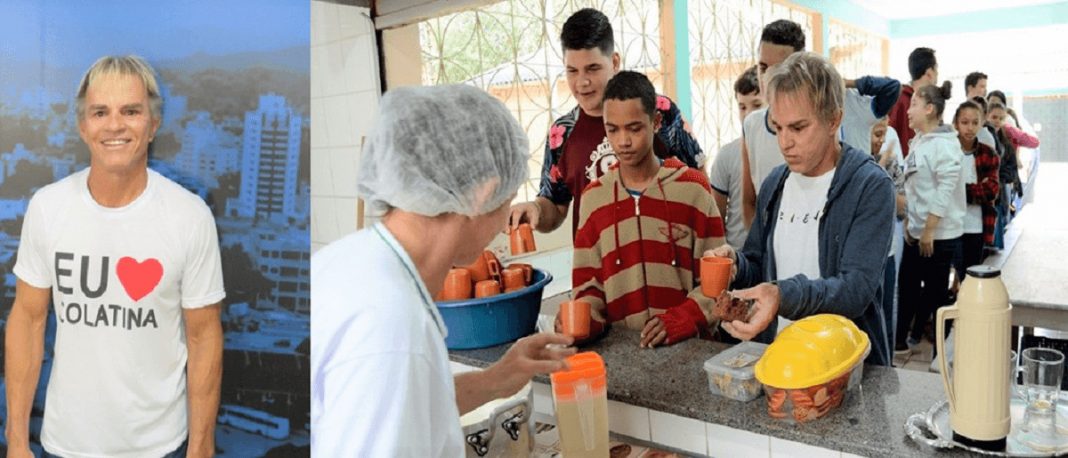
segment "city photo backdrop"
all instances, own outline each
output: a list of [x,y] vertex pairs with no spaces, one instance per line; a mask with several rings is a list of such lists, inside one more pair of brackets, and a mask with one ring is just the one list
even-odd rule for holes
[[[309,454],[309,151],[309,6],[308,2],[216,1],[208,0],[180,1],[41,2],[32,0],[5,0],[0,7],[0,268],[4,269],[2,315],[5,321],[14,299],[16,279],[12,272],[26,206],[35,190],[88,166],[89,151],[78,135],[73,99],[82,74],[99,56],[134,54],[142,56],[157,70],[164,101],[161,127],[151,148],[149,166],[205,199],[216,217],[227,293],[224,303],[224,373],[216,441],[219,456],[288,456]],[[45,361],[32,412],[31,437],[39,438],[55,329],[53,314],[46,335]],[[0,400],[0,420],[6,419],[6,398]]]

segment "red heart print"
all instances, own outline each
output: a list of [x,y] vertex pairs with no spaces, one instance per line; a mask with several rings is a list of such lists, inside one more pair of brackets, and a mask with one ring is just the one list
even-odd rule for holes
[[122,257],[118,262],[116,270],[119,279],[129,297],[136,302],[153,291],[163,276],[163,268],[158,260],[151,258],[139,263],[132,257]]

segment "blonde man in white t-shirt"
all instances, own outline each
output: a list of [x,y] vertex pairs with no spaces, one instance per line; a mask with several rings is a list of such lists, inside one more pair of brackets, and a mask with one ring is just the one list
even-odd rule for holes
[[871,338],[872,348],[866,363],[890,366],[890,349],[881,301],[885,257],[890,247],[894,214],[893,183],[880,166],[865,152],[837,139],[844,111],[845,82],[826,58],[809,52],[791,54],[781,65],[770,71],[765,94],[779,146],[787,163],[774,168],[759,190],[754,221],[744,247],[739,251],[726,244],[704,254],[734,259],[736,270],[731,286],[736,297],[755,300],[748,318],[721,324],[735,338],[768,342],[774,338],[778,317],[794,320],[821,313],[839,314],[852,320]]
[[90,166],[38,191],[29,202],[14,272],[18,278],[15,300],[5,333],[8,456],[29,457],[29,417],[42,364],[45,323],[52,302],[57,316],[55,355],[49,381],[41,440],[46,456],[99,457],[213,456],[214,432],[220,392],[223,339],[219,307],[225,295],[214,219],[204,201],[147,167],[148,148],[160,124],[161,99],[152,68],[137,56],[100,58],[83,77],[76,100],[79,132],[90,150]]

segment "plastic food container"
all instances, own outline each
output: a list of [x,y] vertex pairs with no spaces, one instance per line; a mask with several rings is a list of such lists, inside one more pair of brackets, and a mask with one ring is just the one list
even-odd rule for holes
[[847,391],[859,385],[863,372],[863,362],[870,351],[870,342],[868,336],[857,328],[853,322],[839,315],[821,314],[798,320],[783,330],[772,344],[768,346],[763,356],[754,369],[757,379],[763,384],[768,404],[768,412],[771,417],[803,423],[823,417],[842,403]]
[[437,306],[447,330],[446,347],[450,350],[463,350],[489,347],[516,340],[535,332],[544,288],[553,278],[548,272],[538,269],[534,269],[530,286],[511,292],[482,298],[437,302]]
[[755,377],[754,366],[764,353],[768,345],[754,342],[743,342],[708,359],[704,364],[704,368],[708,376],[710,390],[713,394],[744,402],[750,401],[760,396],[762,389],[762,384]]

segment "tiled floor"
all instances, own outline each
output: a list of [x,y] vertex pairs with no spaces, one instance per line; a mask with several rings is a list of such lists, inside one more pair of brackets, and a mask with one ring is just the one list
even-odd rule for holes
[[894,355],[894,366],[899,368],[927,372],[929,369],[933,354],[933,344],[924,338],[919,345],[914,349],[910,355]]
[[[911,354],[907,355],[894,355],[893,363],[895,367],[926,372],[931,370],[930,369],[934,351],[934,343],[924,338],[919,345],[912,350]],[[1004,263],[1010,253],[1021,233],[1021,228],[1022,224],[1014,224],[1009,227],[1004,236],[1005,242],[1005,248],[998,253],[989,257],[985,260],[985,264],[999,266]],[[1021,219],[1026,212],[1026,206],[1025,211],[1021,213]],[[1036,330],[1037,333],[1043,330]]]

